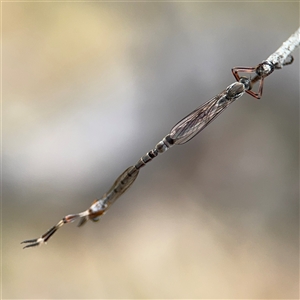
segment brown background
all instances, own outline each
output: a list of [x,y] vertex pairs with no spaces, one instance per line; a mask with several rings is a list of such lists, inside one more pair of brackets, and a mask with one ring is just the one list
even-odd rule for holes
[[65,215],[85,210],[95,197],[101,197],[124,169],[133,164],[167,134],[176,122],[234,81],[230,68],[236,66],[255,66],[276,50],[299,27],[299,3],[273,3],[267,2],[235,3],[46,3],[2,3],[3,49],[2,63],[3,148],[2,254],[3,298],[234,298],[298,298],[299,286],[299,225],[299,163],[299,56],[296,52],[294,64],[274,73],[266,80],[262,99],[258,100],[246,95],[234,104],[198,136],[186,145],[175,147],[144,168],[132,188],[120,198],[98,224],[89,223],[79,230],[74,224],[62,228],[46,246],[23,251],[20,242],[25,239],[38,237]]

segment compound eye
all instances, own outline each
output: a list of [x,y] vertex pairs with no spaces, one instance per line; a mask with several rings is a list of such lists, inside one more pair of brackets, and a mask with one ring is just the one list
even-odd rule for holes
[[274,70],[275,68],[273,64],[271,62],[267,61],[264,61],[256,67],[256,72],[258,76],[262,77],[266,77],[271,74]]

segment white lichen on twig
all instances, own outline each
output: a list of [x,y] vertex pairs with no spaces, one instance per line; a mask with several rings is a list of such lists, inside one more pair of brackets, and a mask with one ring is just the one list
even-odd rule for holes
[[291,58],[291,53],[299,46],[300,42],[300,26],[297,31],[293,34],[283,43],[281,47],[277,49],[274,53],[267,58],[267,61],[271,62],[277,69],[282,68],[282,67],[287,61],[290,56]]

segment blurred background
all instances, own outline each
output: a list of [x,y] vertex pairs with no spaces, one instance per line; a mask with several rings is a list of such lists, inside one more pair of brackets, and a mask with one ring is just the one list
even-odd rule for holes
[[294,53],[295,63],[275,72],[265,80],[263,97],[260,101],[246,95],[237,101],[198,136],[185,145],[174,147],[143,168],[134,184],[111,208],[98,224],[90,222],[80,229],[73,223],[58,231],[46,246],[22,250],[21,240],[39,237],[64,216],[86,210],[93,200],[102,196],[122,172],[155,146],[180,119],[235,81],[231,71],[233,66],[255,66],[275,51],[299,27],[299,3],[242,2],[222,3],[2,3],[3,144],[2,259],[3,298],[17,299],[96,298],[260,298],[299,298],[299,53]]

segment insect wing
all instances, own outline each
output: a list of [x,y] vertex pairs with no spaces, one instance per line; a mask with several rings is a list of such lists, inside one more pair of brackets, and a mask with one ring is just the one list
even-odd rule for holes
[[192,112],[180,121],[171,129],[170,136],[174,141],[174,143],[178,145],[183,144],[189,141],[208,125],[213,119],[219,115],[221,111],[225,109],[227,105],[223,107],[217,105],[221,97],[224,97],[223,92],[208,101]]

